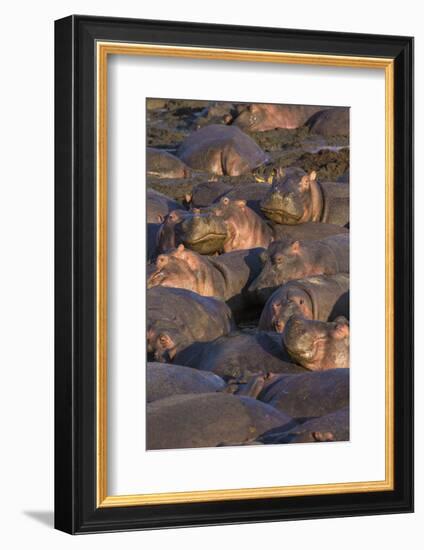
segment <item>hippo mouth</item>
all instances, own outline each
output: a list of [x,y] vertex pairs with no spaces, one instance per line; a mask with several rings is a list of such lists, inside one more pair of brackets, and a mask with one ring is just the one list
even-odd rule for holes
[[188,238],[186,237],[183,239],[185,244],[186,243],[189,245],[194,245],[210,241],[211,240],[217,240],[217,239],[221,240],[225,239],[227,235],[224,233],[209,233],[207,234],[202,236],[198,238]]
[[273,221],[282,224],[292,225],[300,223],[301,215],[296,215],[283,210],[280,208],[274,208],[267,206],[261,206],[261,210],[266,216]]
[[326,342],[327,338],[324,336],[315,339],[310,344],[307,349],[293,349],[288,346],[287,345],[287,349],[292,356],[296,359],[302,360],[306,362],[312,362],[315,358],[318,355],[319,351],[318,347]]

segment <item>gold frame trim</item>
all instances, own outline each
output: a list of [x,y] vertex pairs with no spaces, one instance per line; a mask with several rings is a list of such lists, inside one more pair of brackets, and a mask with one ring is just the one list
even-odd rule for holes
[[[380,58],[273,52],[244,50],[170,46],[115,42],[104,42],[98,41],[96,45],[97,63],[97,256],[97,338],[96,346],[97,380],[97,507],[112,507],[248,499],[379,491],[394,490],[394,293],[394,85],[394,59]],[[386,367],[385,390],[386,403],[385,464],[385,480],[375,481],[238,489],[108,496],[107,491],[107,65],[108,55],[135,55],[258,62],[381,69],[385,70],[385,120],[386,130],[385,157],[386,189],[385,200],[386,228],[385,260],[386,270]]]

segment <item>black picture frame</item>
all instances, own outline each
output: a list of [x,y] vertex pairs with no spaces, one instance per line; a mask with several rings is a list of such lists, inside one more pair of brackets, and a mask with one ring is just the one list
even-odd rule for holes
[[[257,522],[408,512],[413,511],[413,39],[409,37],[234,26],[82,16],[73,15],[55,22],[55,527],[71,534],[142,529]],[[394,301],[395,325],[394,352],[394,490],[356,493],[157,505],[98,508],[96,502],[96,262],[96,160],[95,45],[98,40],[326,54],[341,56],[381,57],[394,59],[394,278],[395,282]]]

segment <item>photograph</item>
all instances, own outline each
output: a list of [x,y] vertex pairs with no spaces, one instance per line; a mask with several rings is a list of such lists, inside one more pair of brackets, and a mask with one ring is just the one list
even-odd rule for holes
[[349,333],[349,274],[350,214],[349,206],[350,106],[252,103],[151,97],[146,99],[146,322],[147,356],[146,379],[146,451],[156,450],[349,441]]

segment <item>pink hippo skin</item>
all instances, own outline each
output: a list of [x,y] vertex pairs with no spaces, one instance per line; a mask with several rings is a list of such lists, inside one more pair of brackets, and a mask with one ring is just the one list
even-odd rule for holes
[[245,131],[254,132],[259,132],[277,129],[295,129],[303,126],[310,117],[324,108],[317,106],[295,105],[263,104],[254,104],[247,105],[233,121],[234,125]]
[[158,256],[155,270],[148,278],[147,287],[163,286],[177,288],[183,288],[205,296],[220,298],[227,301],[236,296],[240,296],[254,277],[259,273],[261,266],[259,254],[263,249],[254,249],[247,251],[237,251],[215,257],[203,256],[191,250],[186,249],[181,243],[176,249]]

